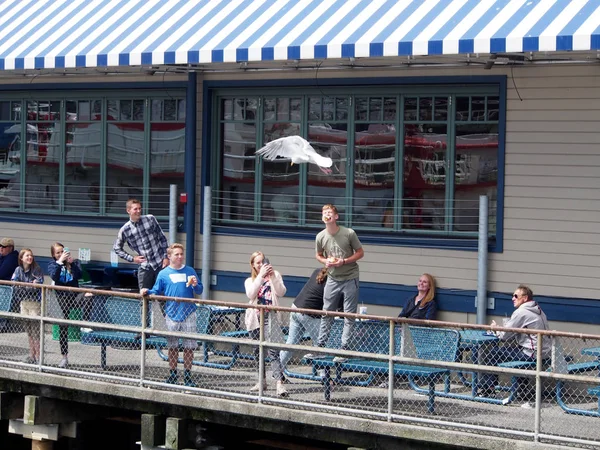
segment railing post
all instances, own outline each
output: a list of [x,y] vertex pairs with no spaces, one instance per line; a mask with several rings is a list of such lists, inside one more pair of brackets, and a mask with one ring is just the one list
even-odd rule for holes
[[258,381],[259,387],[258,394],[259,392],[259,397],[258,401],[261,402],[262,397],[264,393],[263,388],[264,385],[263,380],[263,374],[266,382],[266,376],[264,362],[264,349],[263,344],[264,340],[265,310],[266,309],[262,308],[259,311],[259,354]]
[[147,296],[141,296],[142,306],[142,311],[141,324],[142,326],[141,337],[140,376],[140,386],[142,386],[145,378],[145,369],[146,355],[145,351],[146,345],[146,338],[148,305],[149,304]]
[[392,320],[390,320],[389,325],[389,349],[388,372],[388,422],[392,421],[393,406],[393,402],[394,376],[394,364],[392,358],[395,353],[395,322]]
[[44,318],[46,314],[47,308],[47,289],[42,284],[41,291],[40,319],[39,317],[40,327],[39,331],[40,335],[39,344],[40,348],[38,366],[40,371],[43,365],[44,361],[45,333],[45,323]]
[[541,412],[542,390],[542,379],[540,374],[543,369],[542,348],[542,343],[543,335],[538,334],[537,338],[536,367],[536,395],[535,406],[534,429],[534,442],[539,442],[539,438],[541,421]]

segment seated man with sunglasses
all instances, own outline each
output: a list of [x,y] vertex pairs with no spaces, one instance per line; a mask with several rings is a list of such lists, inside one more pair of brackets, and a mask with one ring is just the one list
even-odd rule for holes
[[0,279],[10,281],[13,274],[15,270],[18,265],[18,251],[16,251],[14,247],[14,243],[13,239],[9,238],[2,238],[0,241]]
[[[501,363],[512,361],[536,361],[538,342],[538,335],[512,332],[495,332],[496,336],[502,341],[507,341],[505,345],[492,348],[484,358],[484,364],[494,366]],[[534,300],[532,291],[528,286],[520,285],[514,292],[512,299],[515,310],[503,326],[507,328],[524,328],[534,330],[549,330],[548,322],[545,314],[540,307]],[[498,381],[498,375],[485,373],[480,376],[479,392],[483,397],[495,397],[495,387]],[[530,394],[527,389],[527,380],[520,378],[517,398],[525,399]],[[551,342],[548,338],[542,340],[542,358],[546,359],[551,357]],[[492,321],[490,326],[497,326],[496,322]]]

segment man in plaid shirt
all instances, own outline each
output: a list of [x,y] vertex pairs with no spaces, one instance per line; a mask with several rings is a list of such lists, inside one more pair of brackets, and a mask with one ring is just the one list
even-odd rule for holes
[[[168,244],[167,239],[156,218],[152,215],[142,215],[142,206],[140,201],[136,199],[129,199],[126,204],[126,209],[130,219],[119,231],[118,235],[113,247],[116,254],[122,259],[139,264],[138,273],[138,281],[139,289],[152,288],[160,270],[169,265],[169,261],[167,257],[167,250]],[[137,257],[127,253],[123,248],[125,243],[136,253]]]

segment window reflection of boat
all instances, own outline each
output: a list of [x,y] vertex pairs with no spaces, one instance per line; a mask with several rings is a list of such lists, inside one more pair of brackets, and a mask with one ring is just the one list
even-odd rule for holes
[[[140,172],[144,169],[146,157],[144,132],[144,124],[134,123],[108,123],[107,128],[107,165],[117,169]],[[179,174],[183,176],[185,153],[185,125],[180,123],[156,123],[152,125],[151,152],[151,165],[154,176]],[[66,132],[66,151],[65,162],[67,166],[77,165],[85,169],[91,167],[99,167],[101,163],[101,123],[67,123]],[[26,123],[26,158],[28,164],[57,165],[61,161],[62,134],[59,122],[46,122],[42,123]],[[4,130],[4,134],[15,134],[9,146],[8,160],[19,165],[21,156],[21,124],[15,124]]]

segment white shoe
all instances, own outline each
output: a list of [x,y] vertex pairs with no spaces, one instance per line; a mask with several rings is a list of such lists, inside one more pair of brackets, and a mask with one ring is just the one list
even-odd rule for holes
[[60,368],[64,368],[68,367],[68,359],[65,357],[63,357],[59,363],[58,366]]
[[80,328],[80,330],[82,333],[90,333],[94,330],[93,329],[85,327]]
[[[259,382],[254,385],[254,386],[250,388],[250,392],[258,392],[260,389],[261,382]],[[263,379],[262,384],[263,391],[267,390],[267,384],[265,379],[264,381]]]
[[287,397],[288,395],[288,393],[283,384],[282,381],[278,380],[276,383],[276,392],[277,396],[282,397]]
[[344,363],[348,361],[348,358],[344,356],[337,356],[333,358],[333,362],[336,363]]
[[533,404],[529,402],[526,402],[521,405],[521,408],[528,409],[533,409],[534,407],[534,405]]

